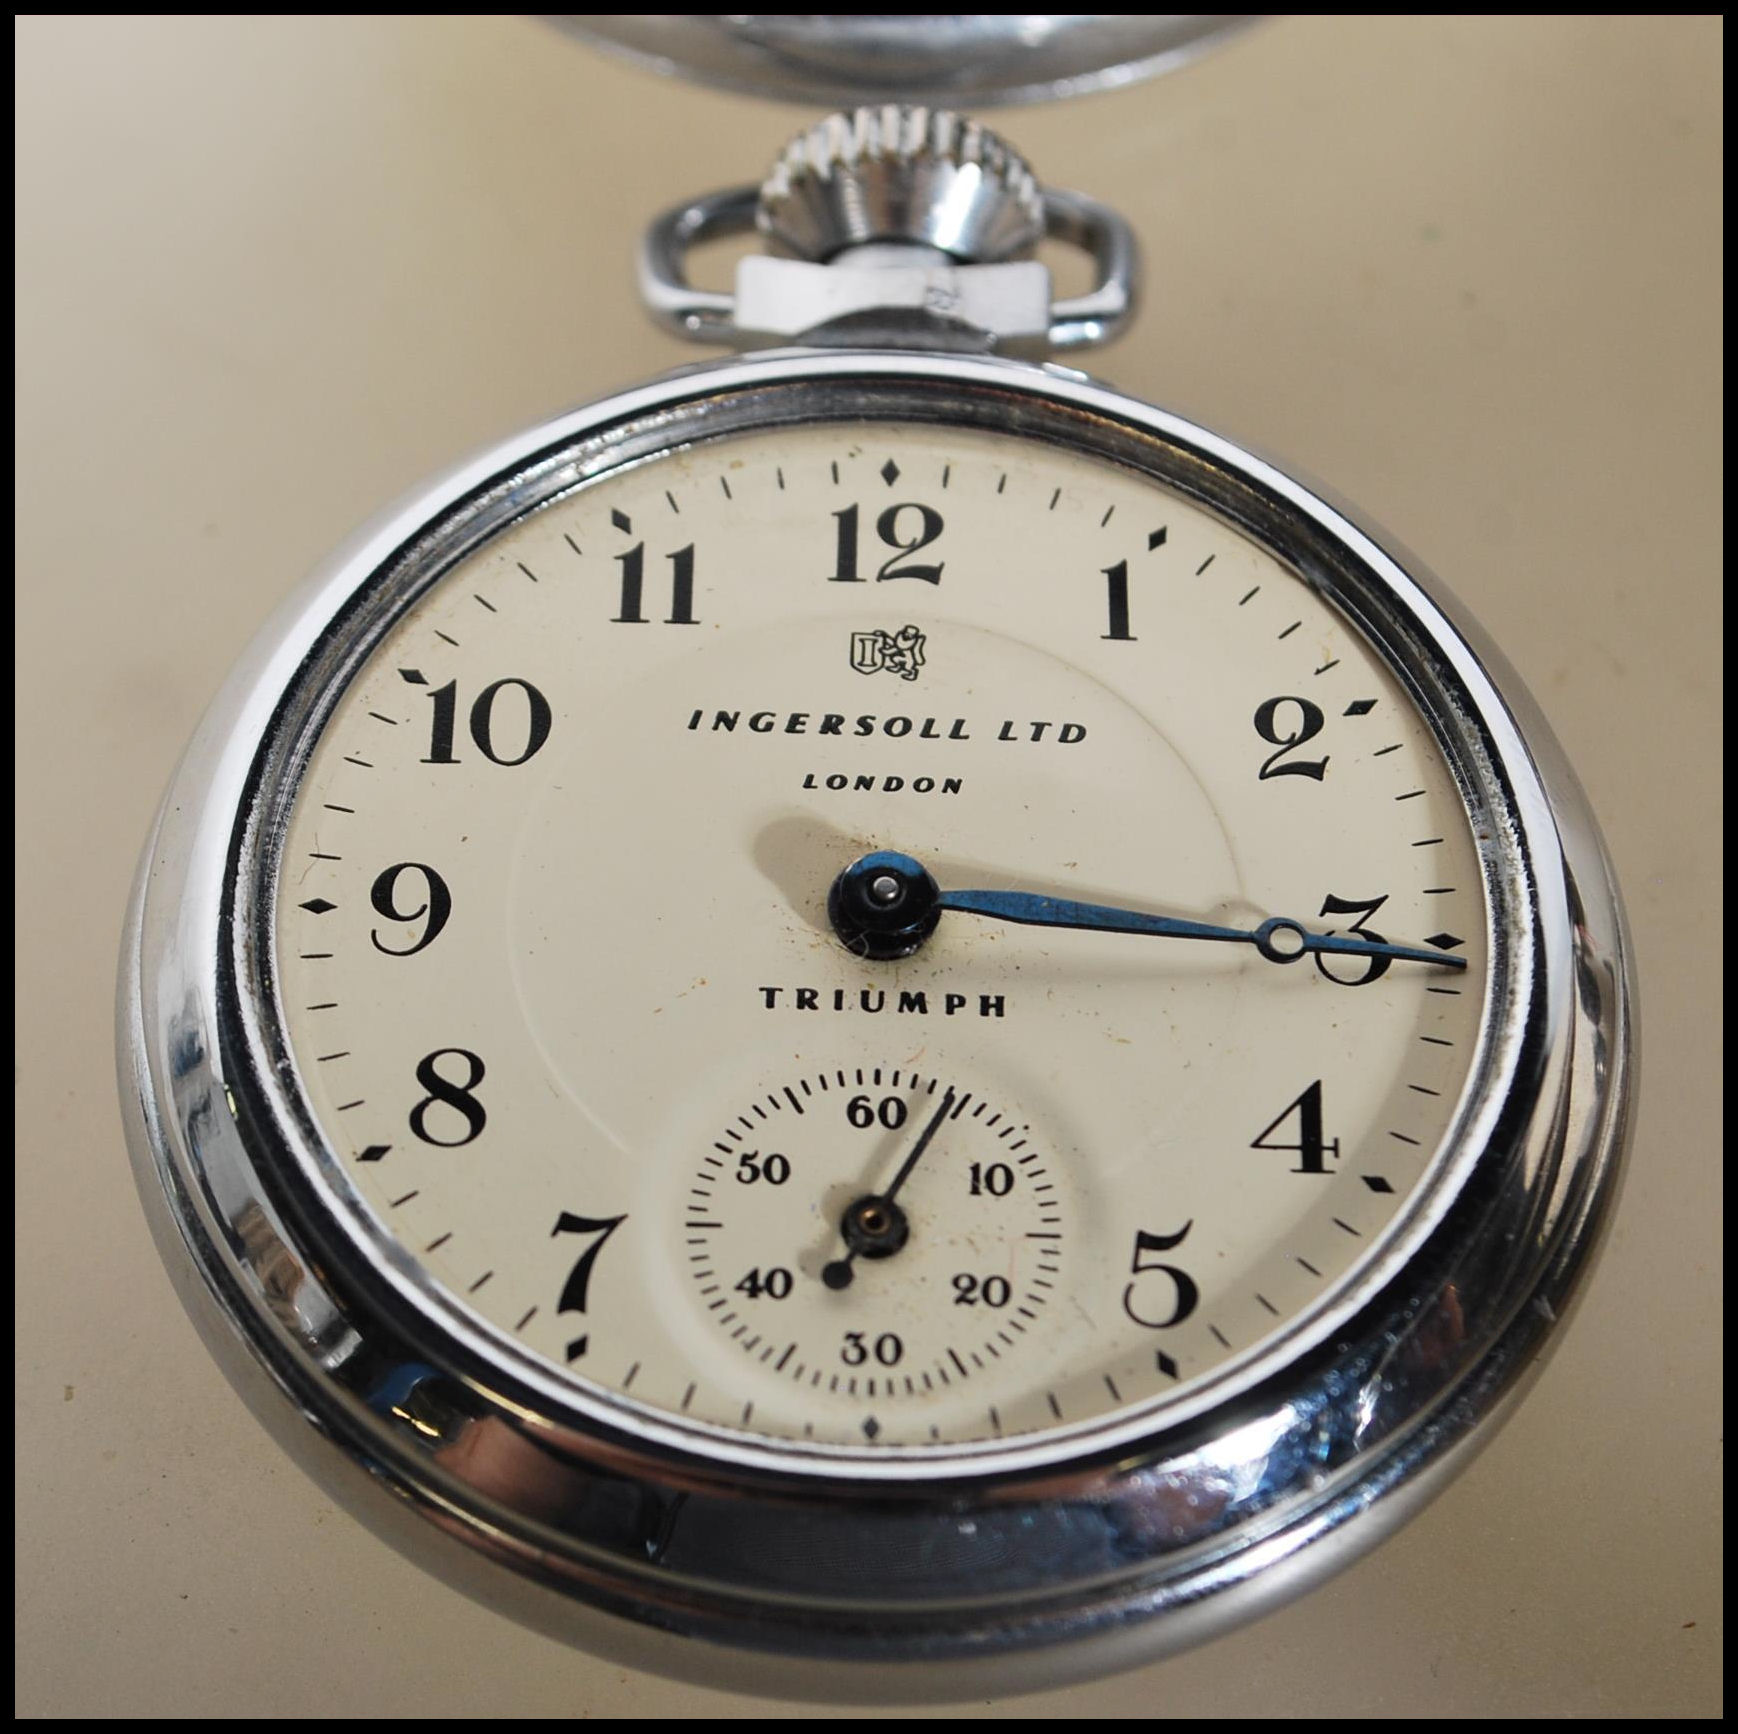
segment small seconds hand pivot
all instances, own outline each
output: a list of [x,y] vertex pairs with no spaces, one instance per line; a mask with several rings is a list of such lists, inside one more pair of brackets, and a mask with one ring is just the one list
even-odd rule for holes
[[842,1290],[853,1282],[853,1261],[859,1254],[871,1258],[886,1258],[904,1246],[909,1234],[909,1223],[896,1201],[897,1195],[919,1162],[951,1110],[957,1097],[950,1086],[885,1192],[863,1196],[846,1209],[840,1227],[847,1246],[845,1258],[829,1262],[821,1272],[823,1282],[831,1289]]

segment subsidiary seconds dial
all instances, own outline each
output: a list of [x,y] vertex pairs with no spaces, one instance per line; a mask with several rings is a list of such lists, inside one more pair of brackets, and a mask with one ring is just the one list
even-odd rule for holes
[[[681,1213],[682,1245],[699,1306],[760,1373],[735,1375],[764,1394],[745,1399],[743,1424],[786,1410],[794,1431],[814,1439],[813,1406],[840,1418],[821,1433],[890,1443],[998,1433],[1012,1393],[997,1364],[1022,1365],[1021,1385],[1032,1386],[1056,1354],[1042,1311],[1058,1293],[1065,1255],[1064,1189],[1027,1125],[973,1090],[902,1067],[840,1066],[771,1090],[722,1128],[695,1174]],[[794,1381],[798,1395],[765,1389],[772,1379]]]

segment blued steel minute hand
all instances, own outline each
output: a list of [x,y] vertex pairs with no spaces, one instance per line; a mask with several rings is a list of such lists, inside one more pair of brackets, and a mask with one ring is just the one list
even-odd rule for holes
[[1271,917],[1252,929],[1239,929],[1017,891],[952,890],[940,892],[936,908],[1030,925],[1093,930],[1160,937],[1253,944],[1270,962],[1287,963],[1313,952],[1417,962],[1454,970],[1466,969],[1465,958],[1376,940],[1316,933],[1290,917]]

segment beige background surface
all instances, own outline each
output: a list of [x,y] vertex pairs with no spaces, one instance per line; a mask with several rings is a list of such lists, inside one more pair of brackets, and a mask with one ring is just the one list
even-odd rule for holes
[[[522,1632],[410,1568],[321,1498],[242,1410],[183,1320],[139,1216],[112,1097],[112,964],[134,855],[177,752],[225,669],[280,596],[355,523],[423,475],[509,428],[691,357],[643,319],[630,286],[630,248],[649,211],[723,179],[751,179],[800,116],[616,68],[524,19],[26,20],[19,26],[18,1109],[18,1705],[24,1715],[808,1715],[628,1674]],[[1146,318],[1095,370],[1124,386],[1263,445],[1357,501],[1439,570],[1512,655],[1580,766],[1626,886],[1641,966],[1646,1079],[1627,1197],[1577,1322],[1523,1411],[1461,1480],[1397,1540],[1300,1604],[1178,1660],[1067,1695],[961,1708],[960,1715],[1712,1714],[1720,1703],[1719,492],[1721,26],[1713,20],[1292,20],[1273,25],[1163,83],[1006,120],[1041,173],[1119,204],[1148,244]]]

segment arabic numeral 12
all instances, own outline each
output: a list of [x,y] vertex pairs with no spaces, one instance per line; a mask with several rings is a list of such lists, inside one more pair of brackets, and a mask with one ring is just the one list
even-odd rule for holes
[[[901,557],[916,554],[938,540],[944,529],[943,518],[934,508],[914,502],[905,502],[887,507],[877,517],[875,527],[877,539],[895,551],[875,573],[876,582],[909,578],[939,585],[944,563],[908,562],[900,565]],[[859,507],[854,505],[832,513],[837,523],[837,544],[835,570],[828,578],[830,582],[866,582],[859,568]]]

